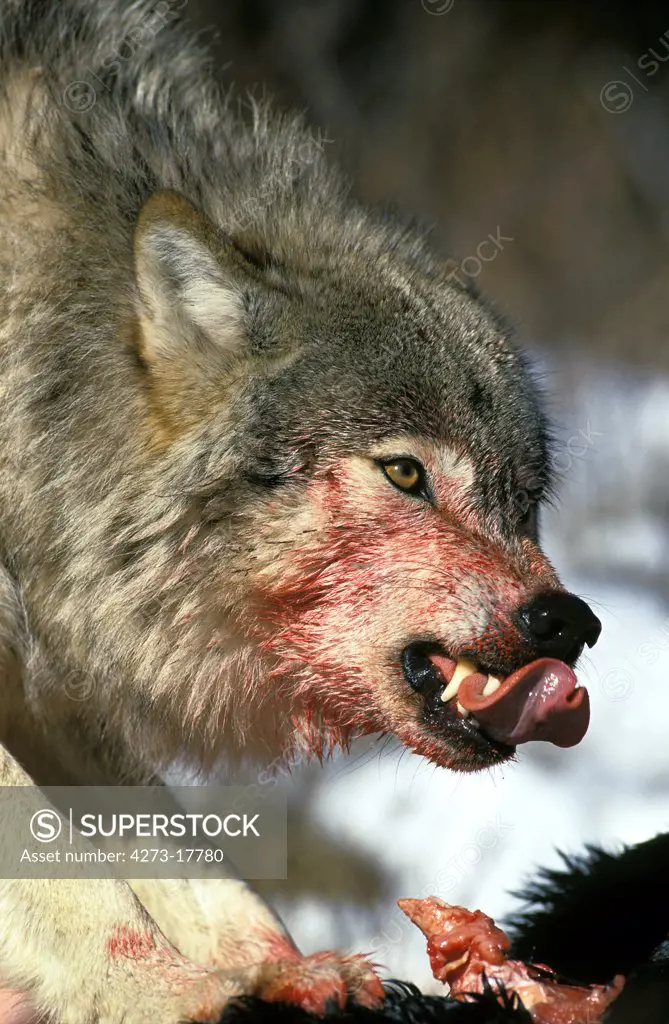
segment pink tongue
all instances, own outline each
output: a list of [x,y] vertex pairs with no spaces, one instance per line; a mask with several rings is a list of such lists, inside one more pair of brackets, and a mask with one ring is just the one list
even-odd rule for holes
[[582,740],[588,728],[590,713],[588,692],[583,688],[577,688],[577,680],[572,670],[564,663],[555,659],[543,658],[524,666],[503,680],[499,688],[490,696],[482,696],[487,679],[483,674],[475,674],[466,678],[459,687],[457,699],[463,707],[474,714],[486,733],[494,740],[510,745],[539,740],[550,742],[560,747],[571,747]]

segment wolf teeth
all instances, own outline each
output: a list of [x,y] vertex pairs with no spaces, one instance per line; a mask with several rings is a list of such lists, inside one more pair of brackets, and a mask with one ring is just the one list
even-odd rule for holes
[[[476,666],[471,662],[466,659],[458,659],[454,673],[451,680],[444,688],[441,694],[441,701],[447,702],[456,697],[461,683],[468,676],[477,672]],[[483,690],[483,696],[486,697],[494,693],[501,685],[501,680],[489,674]],[[471,714],[457,701],[457,709],[464,718],[468,718]]]
[[490,695],[496,691],[501,685],[501,680],[497,678],[492,676],[488,676],[488,679],[483,690],[483,696],[486,697]]
[[458,659],[454,673],[451,680],[445,687],[441,695],[441,701],[446,702],[453,698],[457,693],[461,682],[468,676],[476,672],[476,668],[473,663],[465,659]]

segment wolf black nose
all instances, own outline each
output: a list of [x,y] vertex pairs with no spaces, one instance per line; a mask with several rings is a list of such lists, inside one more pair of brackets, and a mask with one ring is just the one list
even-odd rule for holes
[[571,662],[577,658],[585,644],[590,648],[596,643],[601,631],[601,622],[583,600],[572,594],[557,592],[537,595],[518,610],[518,619],[521,629],[536,651],[538,657],[552,657]]

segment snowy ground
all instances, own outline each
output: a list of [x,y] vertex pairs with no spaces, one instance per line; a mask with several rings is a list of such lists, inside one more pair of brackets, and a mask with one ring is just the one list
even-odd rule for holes
[[[388,897],[377,912],[305,901],[280,907],[287,924],[304,950],[336,945],[369,951],[396,976],[413,980],[426,989],[433,988],[422,938],[393,904],[396,897],[435,894],[500,917],[517,905],[510,893],[538,865],[558,864],[556,848],[576,853],[587,841],[608,846],[641,840],[669,827],[666,781],[669,774],[669,609],[655,587],[667,545],[666,523],[652,511],[668,489],[664,472],[668,456],[669,389],[667,382],[596,375],[592,371],[571,394],[564,437],[566,443],[582,429],[589,438],[564,456],[563,510],[548,517],[546,547],[569,587],[588,598],[603,621],[603,637],[583,663],[579,675],[591,695],[592,725],[581,746],[565,752],[541,743],[523,747],[517,763],[488,775],[458,777],[397,752],[344,758],[327,767],[315,803],[320,825],[380,859],[390,880]],[[639,580],[648,577],[653,586],[641,587]],[[626,569],[633,584],[623,582]]]

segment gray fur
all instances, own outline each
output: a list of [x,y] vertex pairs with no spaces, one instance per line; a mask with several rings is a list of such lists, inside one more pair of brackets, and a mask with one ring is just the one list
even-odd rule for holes
[[[497,551],[515,598],[533,583],[535,539],[523,516],[540,498],[548,477],[544,420],[524,360],[496,315],[470,291],[457,287],[421,230],[381,211],[361,207],[327,157],[322,137],[264,102],[226,97],[215,84],[204,52],[177,23],[176,4],[109,0],[0,0],[0,644],[0,675],[7,712],[0,718],[7,779],[19,777],[11,752],[38,783],[151,780],[177,756],[208,768],[221,758],[292,756],[305,738],[291,727],[300,717],[332,741],[388,725],[398,701],[400,725],[419,705],[387,669],[402,643],[402,616],[391,603],[378,612],[387,636],[368,635],[355,618],[362,591],[351,596],[350,637],[321,635],[312,660],[285,651],[290,625],[272,637],[272,654],[260,644],[266,610],[257,595],[269,579],[277,587],[314,543],[311,591],[344,565],[317,548],[321,520],[308,504],[312,486],[340,464],[363,457],[399,436],[421,438],[437,452],[447,445],[475,467],[470,522],[462,534],[474,553]],[[444,622],[413,625],[430,636],[452,627],[454,640],[494,614],[493,582],[445,566],[428,586],[444,589]],[[375,579],[373,594],[410,601],[411,562]],[[373,658],[386,672],[378,719],[367,721],[368,663]],[[138,985],[99,1019],[141,1021],[153,1017],[135,1004]],[[72,992],[43,987],[36,967],[35,989],[48,1009],[70,1007]],[[66,1019],[75,1022],[98,1019],[85,1001]],[[373,515],[376,480],[367,457],[369,478],[367,515]],[[336,621],[339,596],[322,598],[329,621]],[[186,1011],[159,1006],[165,1024]],[[344,649],[347,642],[360,644],[360,664]],[[128,892],[115,899],[139,913]],[[331,675],[322,668],[333,649]],[[10,888],[11,908],[23,905]]]
[[[9,287],[36,253],[14,240],[11,266],[5,266],[2,311],[22,321],[21,335],[0,347],[0,372],[8,387],[2,410],[2,537],[34,629],[60,671],[91,675],[106,737],[125,748],[151,744],[146,719],[157,714],[167,734],[175,658],[194,701],[207,664],[187,664],[164,643],[184,600],[184,584],[166,571],[193,520],[217,520],[220,534],[208,534],[209,565],[244,543],[225,527],[225,510],[250,508],[259,489],[280,483],[297,457],[319,464],[406,429],[463,445],[479,467],[479,500],[502,534],[514,529],[515,497],[526,476],[545,479],[545,443],[535,397],[520,357],[487,307],[451,284],[419,232],[356,203],[303,124],[252,100],[238,105],[215,87],[200,49],[174,25],[166,25],[128,59],[120,59],[134,28],[146,28],[153,7],[147,3],[4,3],[1,57],[7,104],[20,66],[37,68],[38,111],[27,124],[28,158],[37,166],[37,181],[5,180],[4,200],[10,213],[28,201],[55,205],[63,215],[57,231],[40,238],[40,273],[30,290]],[[142,397],[136,356],[117,336],[137,310],[131,243],[136,216],[148,196],[160,187],[180,191],[253,262],[230,259],[230,271],[243,291],[248,351],[263,367],[239,394],[233,427],[212,425],[147,466],[135,431]],[[97,98],[90,110],[76,115],[62,99],[71,82],[91,82]],[[138,727],[133,739],[116,740],[116,714]],[[120,699],[119,680],[134,679],[133,691]],[[285,370],[272,367],[288,350],[292,355]],[[155,698],[150,707],[143,695],[149,687]]]

